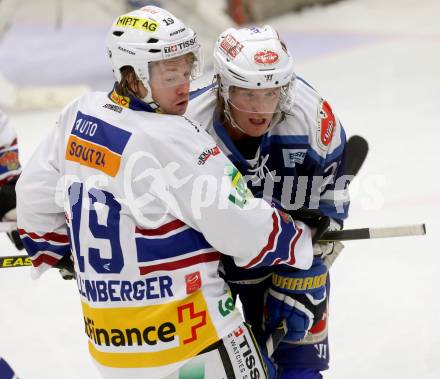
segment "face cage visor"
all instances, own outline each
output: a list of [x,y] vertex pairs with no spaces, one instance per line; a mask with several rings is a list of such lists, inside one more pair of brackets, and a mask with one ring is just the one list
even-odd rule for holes
[[259,89],[251,89],[234,86],[229,86],[228,103],[231,108],[241,112],[248,113],[251,115],[260,115],[281,113],[283,104],[284,104],[287,94],[289,85],[285,85],[287,86]]
[[159,88],[168,88],[175,87],[186,84],[189,84],[191,80],[198,78],[202,73],[202,64],[200,51],[195,52],[190,52],[183,55],[165,60],[150,62],[149,65],[149,83],[150,87]]

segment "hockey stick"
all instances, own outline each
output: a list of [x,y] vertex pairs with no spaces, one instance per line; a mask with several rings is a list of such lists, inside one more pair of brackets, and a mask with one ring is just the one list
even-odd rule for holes
[[426,235],[426,228],[425,224],[418,224],[416,225],[386,227],[368,228],[350,229],[337,231],[330,231],[325,233],[319,241],[320,242],[347,241],[352,240],[371,239],[384,238],[397,237]]
[[[368,228],[362,228],[328,232],[324,234],[322,239],[318,240],[321,242],[346,241],[354,240],[399,237],[425,235],[426,233],[426,229],[425,224],[420,224],[416,225],[401,226]],[[14,267],[31,266],[31,261],[28,255],[18,255],[16,256],[10,256],[0,257],[0,268]],[[271,341],[270,343],[273,347],[275,344]],[[276,333],[280,334],[277,328]],[[280,326],[280,330],[285,329]]]
[[355,176],[357,175],[365,160],[368,154],[369,149],[368,142],[362,137],[357,135],[353,135],[347,142],[345,152],[346,159],[346,163],[345,174]]
[[19,255],[15,256],[8,256],[0,257],[0,268],[12,268],[17,267],[30,266],[32,265],[30,257],[27,255]]

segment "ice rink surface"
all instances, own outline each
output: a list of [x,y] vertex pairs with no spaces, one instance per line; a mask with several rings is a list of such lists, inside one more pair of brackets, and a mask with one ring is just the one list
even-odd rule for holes
[[[326,7],[318,7],[270,20],[287,42],[297,61],[297,73],[313,85],[331,104],[343,123],[348,135],[361,134],[370,142],[370,154],[357,180],[352,185],[352,206],[346,227],[387,226],[426,222],[428,234],[424,237],[348,242],[344,251],[333,267],[330,329],[331,347],[331,368],[324,377],[328,379],[364,379],[369,378],[440,379],[440,332],[438,326],[440,315],[439,286],[440,268],[440,184],[438,162],[440,139],[440,3],[436,0],[348,0]],[[88,355],[79,300],[75,282],[61,280],[55,269],[34,282],[30,277],[30,268],[0,270],[0,355],[7,359],[22,379],[95,379],[99,377]],[[76,84],[83,79],[94,88],[104,89],[111,84],[109,68],[100,45],[112,17],[96,17],[95,23],[66,22],[64,29],[56,31],[49,11],[37,17],[31,8],[25,9],[18,16],[18,21],[0,44],[0,68],[9,78],[23,84],[40,84],[57,78],[59,83]],[[58,112],[10,113],[11,122],[18,132],[22,162],[26,163],[39,140],[53,127]],[[1,255],[15,254],[14,248],[4,236],[0,236]]]

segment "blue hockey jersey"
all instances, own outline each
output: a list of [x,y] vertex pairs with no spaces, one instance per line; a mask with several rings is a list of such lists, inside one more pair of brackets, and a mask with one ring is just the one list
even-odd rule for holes
[[[303,79],[296,77],[291,86],[292,105],[290,110],[258,140],[247,139],[253,145],[254,157],[242,153],[247,150],[246,141],[233,141],[225,128],[223,119],[216,109],[216,87],[212,85],[192,92],[187,115],[204,125],[222,150],[239,169],[247,180],[248,186],[255,196],[273,200],[287,210],[295,210],[301,208],[314,209],[342,224],[348,213],[349,206],[348,179],[344,174],[345,168],[345,153],[346,135],[341,123],[333,112],[329,103]],[[252,326],[257,337],[261,337],[261,330],[264,294],[270,281],[271,269],[244,270],[237,267],[225,256],[223,262],[226,277],[235,293],[239,293],[246,319]],[[320,370],[328,368],[328,338],[320,343],[308,345],[304,344],[293,345],[282,342],[273,356],[280,367],[289,368],[310,368]],[[318,326],[327,328],[326,319]],[[330,288],[327,282],[328,294]]]

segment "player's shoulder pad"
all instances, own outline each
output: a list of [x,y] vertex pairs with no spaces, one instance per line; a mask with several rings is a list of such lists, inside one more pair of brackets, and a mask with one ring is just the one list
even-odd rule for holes
[[331,153],[340,146],[344,139],[345,134],[340,123],[329,102],[324,98],[308,83],[304,79],[297,77],[295,81],[295,101],[293,107],[293,113],[290,117],[294,116],[293,125],[299,122],[304,124],[301,129],[308,134],[310,146],[314,149],[318,155],[325,156]]
[[208,128],[212,121],[217,102],[216,89],[217,88],[213,83],[212,85],[202,88],[196,91],[190,95],[190,99],[187,110],[185,115],[194,120],[198,121],[204,128]]
[[102,93],[100,92],[89,92],[74,99],[63,108],[60,114],[60,119],[71,116],[75,113],[80,109],[93,108],[98,99]]

